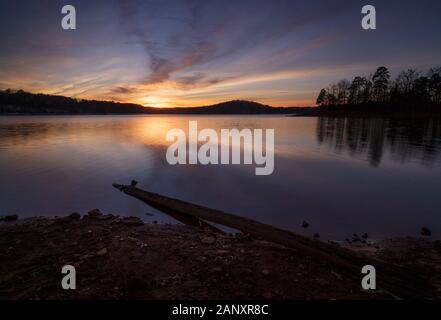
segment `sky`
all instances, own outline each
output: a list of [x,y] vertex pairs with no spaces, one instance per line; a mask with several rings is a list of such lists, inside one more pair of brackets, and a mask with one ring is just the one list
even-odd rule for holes
[[[387,1],[331,0],[318,1],[272,0],[98,0],[94,1],[82,0],[0,0],[0,89],[22,89],[29,92],[63,95],[78,98],[131,102],[154,107],[166,107],[203,106],[234,99],[247,99],[274,106],[312,106],[320,89],[342,78],[352,79],[356,75],[368,75],[381,65],[387,66],[394,77],[400,70],[414,68],[424,73],[431,67],[441,66],[441,0],[391,0]],[[361,8],[367,4],[375,5],[377,15],[377,30],[363,30]],[[61,8],[67,4],[76,6],[77,30],[63,30]]]

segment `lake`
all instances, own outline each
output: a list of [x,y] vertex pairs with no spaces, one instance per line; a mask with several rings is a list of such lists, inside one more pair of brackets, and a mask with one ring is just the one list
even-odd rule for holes
[[[266,116],[154,116],[14,116],[0,117],[0,215],[17,214],[21,217],[65,215],[74,212],[84,213],[98,207],[104,212],[123,215],[135,215],[146,221],[173,222],[170,218],[113,188],[111,183],[128,183],[133,179],[139,180],[139,187],[158,193],[248,217],[305,235],[320,234],[321,238],[340,240],[366,232],[375,239],[393,236],[409,235],[418,236],[422,226],[430,227],[436,239],[441,237],[441,122],[437,120],[421,120],[403,121],[383,119],[329,118]],[[166,150],[170,143],[165,140],[166,131],[173,128],[181,128],[187,131],[189,120],[198,120],[198,128],[228,129],[235,128],[270,128],[275,130],[275,171],[270,176],[255,176],[255,165],[169,165],[165,159]],[[301,229],[300,224],[305,220],[311,225],[308,229]]]

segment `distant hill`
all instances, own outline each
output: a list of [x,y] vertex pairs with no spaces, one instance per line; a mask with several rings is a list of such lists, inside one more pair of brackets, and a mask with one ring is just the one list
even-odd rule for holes
[[209,106],[181,108],[161,108],[145,107],[140,105],[128,103],[121,103],[110,101],[87,100],[77,99],[61,96],[29,93],[24,91],[0,90],[0,114],[96,114],[298,114],[308,112],[309,108],[301,108],[293,107],[285,108],[281,107],[277,108],[255,102],[242,100],[236,100],[225,102]]
[[251,101],[241,100],[233,100],[208,106],[197,107],[187,108],[166,108],[160,109],[159,113],[176,114],[289,114],[301,112],[306,109],[310,109],[311,108],[289,107],[273,107],[255,102]]
[[212,105],[192,108],[173,108],[174,111],[178,112],[193,113],[224,114],[252,114],[271,113],[275,108],[255,102],[242,100],[233,100]]

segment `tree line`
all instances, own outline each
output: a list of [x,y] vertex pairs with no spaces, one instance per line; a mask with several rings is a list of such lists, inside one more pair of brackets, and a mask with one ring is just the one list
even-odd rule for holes
[[0,114],[17,113],[44,114],[133,114],[146,113],[152,108],[146,108],[139,105],[127,103],[121,103],[110,101],[86,100],[54,95],[40,94],[35,94],[19,90],[14,90],[8,89],[6,90],[0,90]]
[[386,67],[382,66],[377,68],[374,74],[367,76],[357,76],[351,81],[344,79],[332,84],[327,88],[322,88],[315,103],[320,106],[351,105],[382,103],[441,103],[441,67],[436,68],[432,68],[424,75],[413,69],[409,69],[398,74],[396,78],[391,80],[390,72]]
[[186,107],[164,108],[145,107],[140,105],[129,103],[120,103],[112,101],[108,101],[86,100],[54,95],[28,93],[22,90],[16,90],[8,89],[6,90],[0,90],[0,114],[288,114],[304,112],[312,108],[290,107],[272,107],[251,101],[239,100],[228,101],[209,106],[195,107]]

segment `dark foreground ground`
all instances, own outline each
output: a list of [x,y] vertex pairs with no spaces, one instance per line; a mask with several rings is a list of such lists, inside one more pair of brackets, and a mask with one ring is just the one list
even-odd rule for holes
[[[241,235],[223,236],[185,226],[144,224],[138,218],[120,218],[94,211],[81,218],[78,214],[56,219],[37,218],[5,222],[0,222],[0,299],[207,299],[391,299],[398,298],[379,290],[369,294],[361,290],[360,280],[351,280],[352,276],[290,249]],[[409,266],[417,272],[429,275],[433,288],[434,296],[441,297],[441,245],[437,242],[407,238],[384,241],[376,245],[348,245],[355,250],[362,251],[387,261]],[[61,289],[62,267],[69,264],[76,267],[77,290],[66,290]]]

